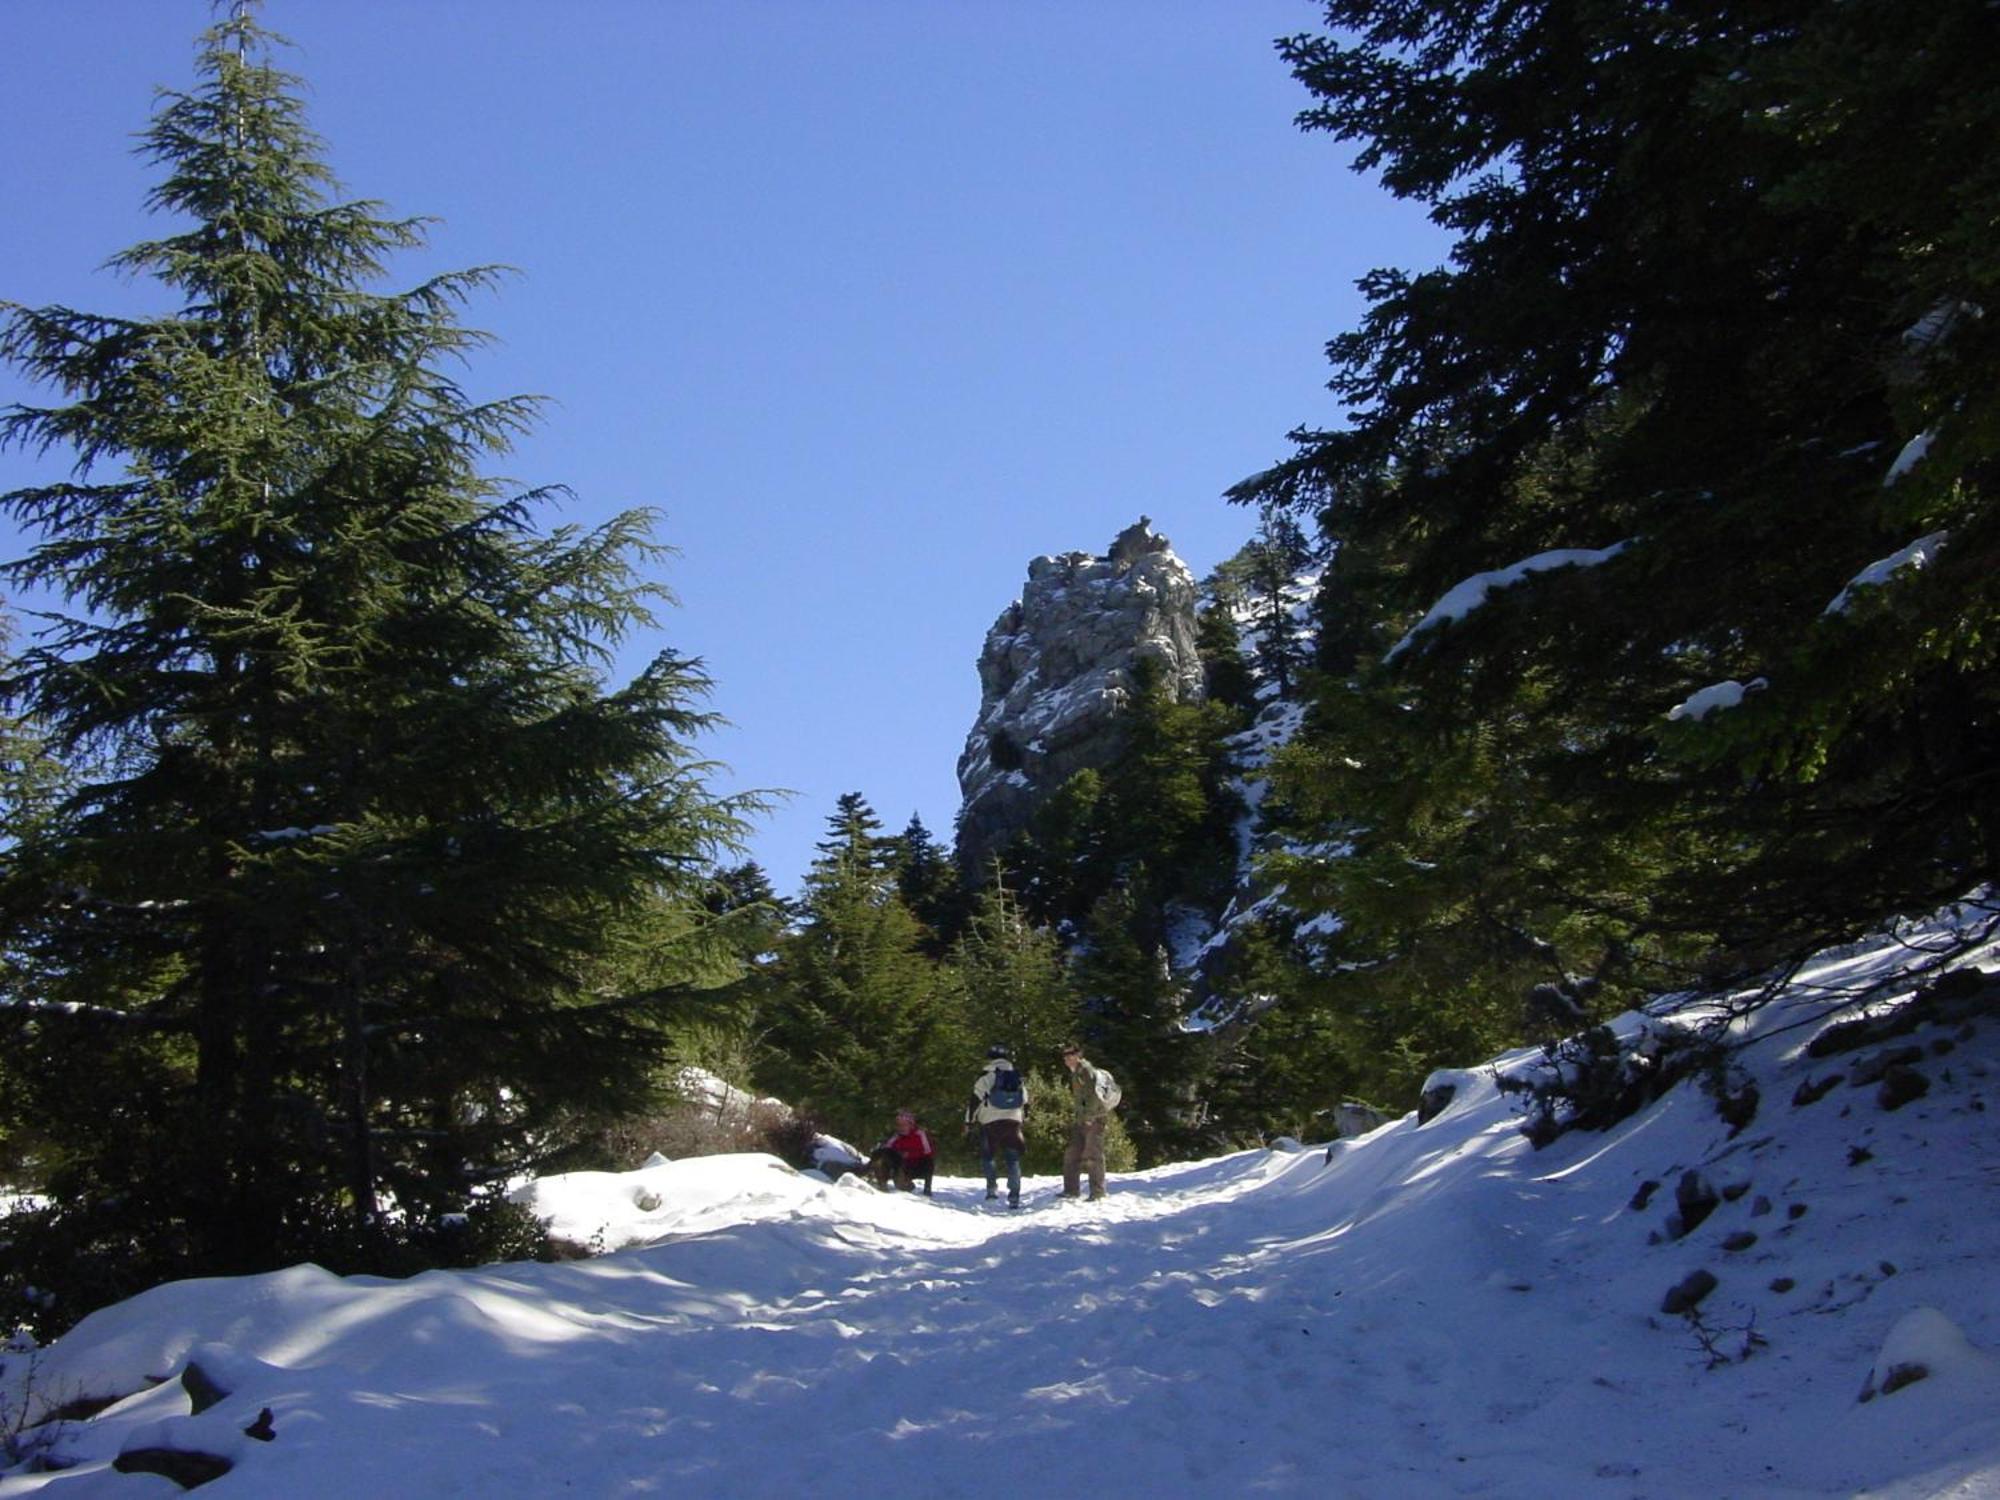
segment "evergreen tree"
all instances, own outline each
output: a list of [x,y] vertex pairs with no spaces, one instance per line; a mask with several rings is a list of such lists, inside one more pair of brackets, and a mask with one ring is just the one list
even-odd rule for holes
[[1311,603],[1311,665],[1322,678],[1333,680],[1321,686],[1336,695],[1351,686],[1349,681],[1366,660],[1373,663],[1393,642],[1381,638],[1395,612],[1392,600],[1400,570],[1388,559],[1349,538],[1332,549]]
[[1206,700],[1234,712],[1238,724],[1246,722],[1256,706],[1256,680],[1243,656],[1240,631],[1235,611],[1238,594],[1213,578],[1209,582],[1207,607],[1198,616],[1196,642],[1203,668]]
[[[1285,793],[1311,819],[1302,836],[1348,857],[1292,862],[1290,895],[1313,884],[1346,924],[1336,946],[1347,995],[1378,985],[1411,1037],[1449,997],[1483,993],[1473,1030],[1490,1032],[1530,979],[1574,971],[1650,988],[1670,972],[1749,972],[1993,879],[2000,839],[2000,697],[1992,656],[2000,636],[2000,520],[1992,501],[2000,439],[2000,337],[1988,317],[2000,271],[1991,233],[2000,180],[1984,144],[2000,133],[2000,106],[1987,75],[2000,21],[1976,2],[1659,6],[1472,3],[1422,8],[1358,0],[1325,8],[1334,35],[1292,38],[1281,50],[1318,101],[1307,124],[1364,143],[1360,162],[1458,236],[1446,268],[1370,275],[1365,323],[1332,345],[1348,426],[1304,435],[1297,456],[1237,488],[1238,500],[1315,511],[1350,583],[1331,653],[1354,679],[1327,688]],[[1752,685],[1729,709],[1697,713],[1705,688]]]
[[[69,779],[64,767],[57,762],[46,739],[31,721],[0,711],[0,850],[30,837],[44,824],[60,800]],[[0,605],[0,662],[10,659],[15,633],[13,622]],[[5,962],[5,949],[0,947],[0,962]]]
[[[1127,876],[1142,865],[1151,872],[1148,885],[1161,902],[1178,901],[1219,906],[1234,883],[1237,864],[1236,826],[1243,808],[1229,781],[1233,768],[1225,741],[1232,726],[1228,713],[1214,705],[1176,701],[1153,661],[1138,663],[1131,704],[1123,716],[1124,744],[1104,779],[1105,791],[1097,809],[1106,875]],[[1093,903],[1109,886],[1088,892]]]
[[873,1141],[897,1107],[910,1106],[935,1114],[956,1099],[956,1084],[944,1078],[936,966],[923,954],[924,929],[905,904],[883,859],[876,818],[863,798],[850,792],[841,798],[806,884],[798,925],[779,946],[780,971],[765,1016],[763,1077],[772,1091],[851,1143]]
[[1044,804],[1008,852],[1009,867],[1020,884],[1022,907],[1032,921],[1052,927],[1073,952],[1073,977],[1086,1035],[1121,1078],[1135,1070],[1140,1081],[1127,1089],[1128,1128],[1143,1159],[1156,1162],[1212,1138],[1201,1097],[1213,1062],[1211,1047],[1183,1027],[1186,983],[1172,973],[1168,949],[1173,926],[1197,910],[1218,911],[1235,883],[1241,803],[1230,783],[1232,769],[1226,739],[1236,720],[1222,704],[1177,702],[1153,665],[1141,662],[1123,723],[1124,745],[1105,772],[1081,771]]
[[778,897],[766,871],[756,861],[745,861],[715,871],[703,902],[711,912],[719,916],[740,912],[753,912],[774,923],[782,923],[786,908],[784,901]]
[[738,983],[754,985],[761,971],[769,968],[792,917],[791,904],[778,897],[764,869],[752,860],[716,870],[703,896],[703,905],[715,921],[714,936],[728,947],[743,975]]
[[728,956],[724,982],[704,993],[673,1028],[675,1059],[707,1068],[738,1087],[749,1087],[759,1019],[770,1004],[782,969],[778,955],[791,917],[789,904],[777,896],[764,869],[752,860],[717,870],[704,896],[704,904],[714,921],[712,935]]
[[924,950],[934,958],[941,958],[964,929],[968,913],[966,890],[950,852],[935,841],[919,815],[913,813],[903,832],[890,841],[889,857],[901,898],[928,931]]
[[1210,1034],[1214,1045],[1214,1075],[1206,1101],[1221,1138],[1235,1144],[1262,1143],[1275,1133],[1315,1139],[1315,1117],[1348,1090],[1340,1071],[1338,1050],[1326,1041],[1326,1012],[1278,998],[1293,978],[1279,937],[1263,922],[1236,923],[1228,943],[1204,969],[1212,995],[1229,998],[1229,1010],[1216,1018]]
[[[30,722],[0,713],[0,852],[36,835],[59,804],[65,785],[65,770],[56,763],[44,739]],[[23,1106],[30,1093],[29,1081],[12,1076],[13,1049],[0,1045],[0,1178],[22,1191],[40,1187],[50,1163],[48,1124]],[[15,1011],[37,1005],[43,996],[28,954],[15,931],[0,931],[0,997]],[[14,634],[11,618],[0,609],[0,660],[10,651]]]
[[1296,519],[1282,507],[1267,505],[1261,511],[1257,534],[1242,552],[1243,576],[1255,634],[1254,657],[1258,673],[1284,700],[1292,697],[1306,654],[1303,626],[1298,617],[1296,591],[1300,574],[1309,564],[1312,551]]
[[976,1058],[988,1045],[1007,1044],[1020,1067],[1055,1065],[1064,1042],[1075,1033],[1078,1015],[1060,944],[1049,930],[1034,927],[1002,877],[980,892],[965,930],[951,950],[948,973],[959,1012],[957,1030],[976,1045],[966,1055]]
[[1035,809],[1026,828],[1007,847],[1002,863],[1031,921],[1074,935],[1098,895],[1107,887],[1112,874],[1103,809],[1105,778],[1100,772],[1087,768],[1072,775]]
[[1237,720],[1220,704],[1177,701],[1154,661],[1140,660],[1135,669],[1130,699],[1119,721],[1123,743],[1104,771],[1081,770],[1037,808],[1025,832],[1011,843],[1003,860],[1033,921],[1078,936],[1099,900],[1142,865],[1152,872],[1147,885],[1158,901],[1219,907],[1233,884],[1237,855],[1236,827],[1243,806],[1230,781],[1234,770],[1226,741]]
[[829,816],[826,836],[814,846],[821,857],[808,876],[808,883],[831,873],[874,872],[887,868],[891,861],[891,843],[881,833],[882,823],[861,792],[848,792],[838,797],[835,812]]
[[[47,1184],[73,1254],[126,1275],[265,1269],[311,1254],[366,1265],[380,1256],[388,1200],[414,1223],[527,1166],[561,1120],[647,1089],[683,968],[698,968],[700,877],[739,833],[744,803],[715,800],[687,743],[710,719],[692,705],[708,686],[697,664],[667,652],[615,692],[601,680],[615,644],[652,625],[645,515],[627,514],[590,533],[534,528],[546,492],[512,495],[478,469],[533,417],[527,399],[472,404],[445,372],[480,343],[454,312],[493,272],[442,274],[405,293],[376,291],[392,253],[422,244],[422,224],[338,200],[295,92],[248,5],[239,5],[200,41],[197,88],[163,96],[141,150],[165,174],[150,203],[178,224],[113,262],[174,294],[179,311],[139,320],[5,304],[0,352],[61,400],[4,414],[6,442],[75,452],[74,475],[0,498],[37,543],[5,576],[69,599],[79,611],[9,660],[0,690],[83,775],[52,816],[0,854],[0,924],[41,994],[83,1006],[12,1013],[9,1042],[36,1087],[25,1105],[65,1121],[64,1159]],[[664,916],[687,963],[660,957],[640,994],[616,987],[632,931]]]
[[1185,983],[1173,970],[1160,902],[1151,889],[1147,871],[1141,866],[1097,900],[1074,961],[1073,980],[1082,1005],[1084,1040],[1093,1060],[1111,1068],[1122,1087],[1121,1118],[1145,1166],[1183,1156],[1202,1138],[1207,1121],[1203,1102],[1213,1058],[1204,1038],[1184,1027],[1188,997]]

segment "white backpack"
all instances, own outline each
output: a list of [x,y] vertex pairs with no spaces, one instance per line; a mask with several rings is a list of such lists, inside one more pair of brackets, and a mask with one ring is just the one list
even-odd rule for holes
[[1122,1090],[1112,1074],[1106,1069],[1099,1067],[1095,1069],[1095,1091],[1099,1100],[1107,1110],[1116,1109],[1122,1100]]

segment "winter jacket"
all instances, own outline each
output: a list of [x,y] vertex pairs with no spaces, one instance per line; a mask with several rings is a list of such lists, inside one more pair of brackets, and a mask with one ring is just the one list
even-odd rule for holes
[[925,1130],[919,1127],[908,1133],[896,1133],[885,1139],[880,1149],[892,1150],[914,1166],[934,1156],[935,1152],[931,1139]]
[[1107,1118],[1112,1110],[1100,1097],[1097,1090],[1097,1069],[1085,1058],[1080,1057],[1070,1077],[1071,1091],[1079,1119]]
[[999,1120],[1024,1121],[1027,1096],[1024,1076],[1023,1080],[1023,1106],[1010,1109],[997,1108],[987,1102],[997,1075],[1001,1070],[1016,1068],[1015,1064],[1005,1059],[993,1059],[987,1063],[983,1072],[975,1081],[968,1111],[968,1121],[982,1125]]

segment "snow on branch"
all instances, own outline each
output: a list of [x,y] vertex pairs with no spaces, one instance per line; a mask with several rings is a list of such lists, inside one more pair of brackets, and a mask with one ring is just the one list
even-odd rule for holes
[[127,1010],[79,1002],[50,1001],[0,995],[0,1019],[30,1020],[52,1018],[122,1024],[152,1024],[151,1020]]
[[1850,607],[1854,593],[1859,589],[1880,586],[1888,582],[1892,576],[1906,568],[1922,569],[1931,565],[1949,541],[1949,531],[1938,531],[1924,537],[1888,557],[1876,561],[1855,575],[1823,611],[1823,616],[1842,614]]
[[1883,479],[1883,488],[1892,487],[1911,472],[1928,453],[1936,437],[1935,429],[1928,429],[1911,439],[1902,449]]
[[1700,689],[1670,711],[1666,717],[1671,721],[1687,720],[1700,721],[1710,713],[1737,707],[1750,692],[1760,691],[1769,686],[1767,678],[1758,677],[1747,683],[1729,680]]
[[1630,545],[1627,541],[1602,549],[1559,549],[1538,554],[1511,565],[1473,575],[1451,588],[1409,632],[1387,654],[1384,660],[1393,660],[1423,631],[1463,619],[1485,604],[1491,592],[1512,586],[1534,573],[1572,567],[1594,567],[1610,560]]

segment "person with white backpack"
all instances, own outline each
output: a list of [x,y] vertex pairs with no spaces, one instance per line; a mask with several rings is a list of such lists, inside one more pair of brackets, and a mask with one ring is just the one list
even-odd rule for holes
[[1079,1198],[1083,1176],[1087,1173],[1090,1185],[1089,1200],[1096,1201],[1105,1196],[1105,1136],[1110,1116],[1122,1097],[1120,1088],[1108,1070],[1093,1065],[1083,1054],[1079,1043],[1066,1043],[1061,1058],[1069,1071],[1075,1115],[1065,1153],[1063,1169],[1063,1199]]

